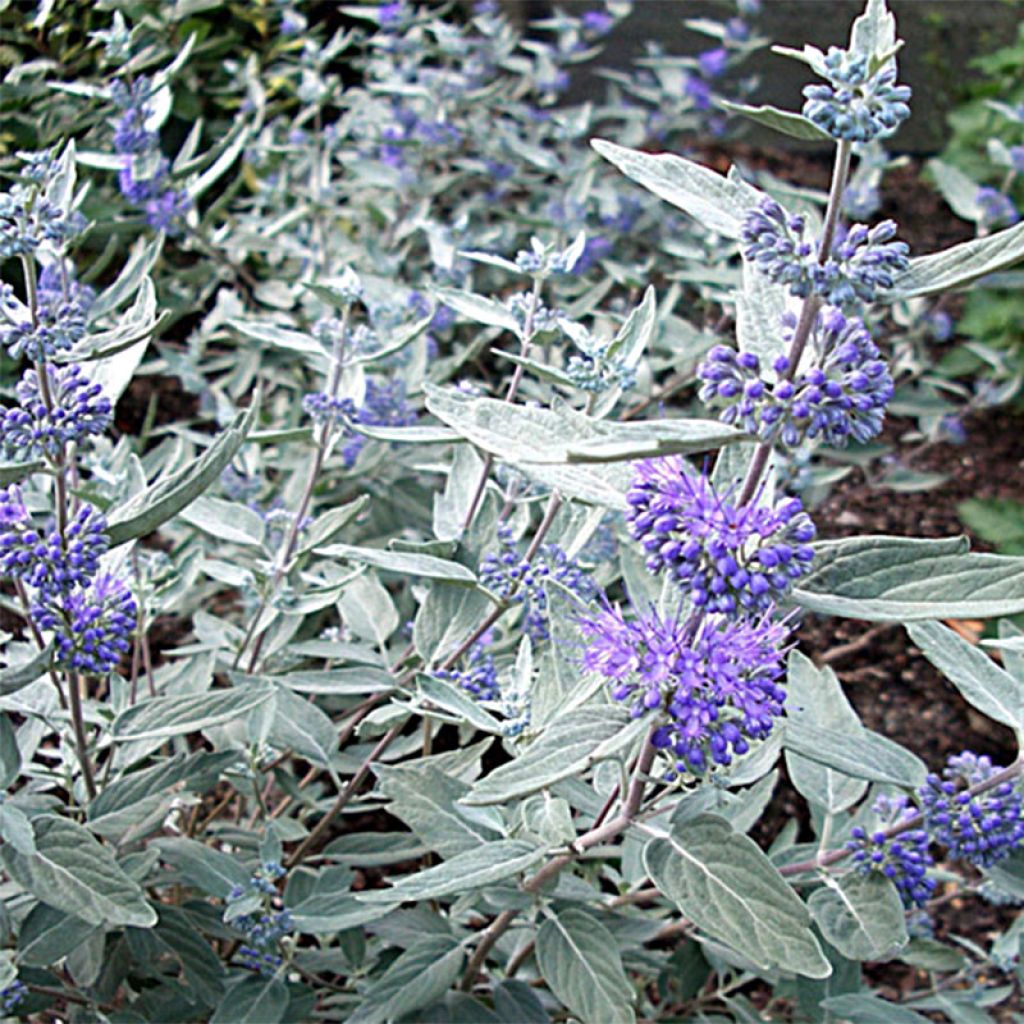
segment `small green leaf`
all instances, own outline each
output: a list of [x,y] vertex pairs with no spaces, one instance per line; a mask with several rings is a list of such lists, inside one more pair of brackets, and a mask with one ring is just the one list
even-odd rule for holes
[[286,1018],[290,999],[288,989],[283,981],[275,977],[267,977],[257,974],[245,976],[240,982],[229,988],[210,1019],[210,1024],[237,1024],[241,1021],[253,1024],[281,1024]]
[[652,154],[620,146],[604,140],[595,139],[590,143],[598,153],[616,166],[626,175],[664,200],[681,209],[708,229],[728,238],[739,238],[745,213],[763,198],[763,193],[742,181],[721,175],[698,163],[670,154]]
[[536,957],[541,974],[557,998],[571,1011],[584,1021],[605,1024],[622,1024],[636,1020],[632,1006],[633,990],[625,973],[614,936],[597,919],[570,906],[547,919],[541,927],[536,937]]
[[784,741],[785,749],[793,751],[812,761],[835,769],[850,777],[892,784],[907,788],[915,788],[923,784],[927,773],[925,765],[918,757],[889,739],[863,728],[858,732],[839,730],[815,724],[801,716],[788,718],[785,725]]
[[839,1018],[852,1024],[929,1024],[929,1019],[904,1007],[868,993],[856,993],[830,997],[824,1000],[821,1005]]
[[154,848],[159,851],[161,858],[178,868],[187,883],[214,897],[225,899],[235,886],[247,887],[250,875],[240,862],[228,855],[196,841],[184,838],[160,837],[152,840]]
[[727,944],[765,970],[776,968],[813,978],[827,977],[832,971],[810,927],[810,913],[754,841],[733,831],[723,819],[702,814],[673,828],[670,837],[653,839],[644,849],[644,863],[655,885],[680,907],[681,911],[711,937]]
[[987,716],[1014,729],[1024,727],[1024,682],[1019,681],[1000,667],[984,652],[938,622],[909,623],[907,630],[911,640],[917,645],[928,660],[947,676],[967,701]]
[[45,464],[39,461],[12,463],[0,462],[0,487],[5,487],[17,483],[43,468]]
[[398,957],[364,994],[363,1001],[347,1019],[349,1024],[381,1024],[399,1019],[439,1000],[458,978],[464,957],[461,947],[455,938],[433,934],[418,941]]
[[275,691],[269,687],[250,686],[219,690],[189,696],[179,695],[148,699],[126,709],[114,721],[111,731],[113,739],[122,742],[184,735],[241,718],[273,696]]
[[436,288],[435,293],[440,301],[467,319],[488,326],[499,327],[518,335],[520,331],[519,322],[514,314],[502,304],[470,292],[445,288]]
[[392,879],[392,885],[386,889],[360,892],[357,899],[368,903],[413,901],[441,899],[469,890],[489,886],[523,872],[544,858],[546,850],[524,840],[508,839],[483,844],[463,852],[440,864],[397,879]]
[[344,544],[335,544],[317,549],[316,553],[322,557],[341,558],[350,561],[373,566],[379,569],[410,576],[441,580],[454,583],[475,584],[476,577],[472,570],[461,564],[429,555],[360,547]]
[[27,661],[0,669],[0,695],[10,694],[33,682],[48,671],[52,660],[53,646],[52,642]]
[[816,543],[813,570],[793,591],[793,599],[804,608],[822,614],[878,621],[906,622],[927,619],[990,617],[1024,612],[1024,558],[969,553],[966,538],[931,540],[881,536],[864,536]]
[[782,110],[770,105],[752,106],[719,99],[716,104],[730,113],[739,115],[764,125],[790,137],[810,141],[819,141],[830,140],[831,136],[801,114]]
[[647,723],[638,719],[630,720],[626,712],[616,706],[579,708],[548,724],[542,735],[523,751],[517,759],[500,767],[478,782],[461,802],[471,805],[499,804],[543,789],[563,779],[581,775],[599,761],[612,757],[631,746],[647,728]]
[[109,850],[98,842],[85,828],[67,819],[44,815],[34,819],[35,853],[27,856],[6,843],[0,850],[5,868],[11,879],[42,902],[92,924],[113,927],[129,926],[147,928],[156,923],[157,916],[139,885],[125,873]]
[[859,961],[885,959],[907,942],[905,915],[900,898],[892,882],[877,872],[867,874],[849,873],[837,882],[830,879],[826,885],[812,894],[808,902],[809,911],[825,937],[843,956]]

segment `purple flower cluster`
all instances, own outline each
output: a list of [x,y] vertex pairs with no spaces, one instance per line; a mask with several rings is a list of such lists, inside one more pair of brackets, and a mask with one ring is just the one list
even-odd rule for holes
[[908,103],[912,92],[908,86],[895,84],[897,72],[894,60],[870,74],[867,57],[831,46],[824,60],[822,75],[830,84],[813,84],[805,87],[803,91],[806,100],[802,115],[834,138],[862,142],[889,136],[910,113]]
[[988,186],[983,186],[978,188],[975,196],[975,200],[980,210],[979,223],[986,228],[1005,227],[1015,224],[1019,221],[1020,215],[1012,199],[998,189]]
[[367,441],[366,436],[358,433],[350,427],[352,423],[367,426],[408,426],[416,422],[416,414],[406,401],[404,384],[397,380],[379,383],[371,379],[367,383],[363,404],[357,407],[352,399],[333,397],[325,392],[307,394],[303,400],[303,409],[318,423],[331,421],[343,425],[345,441],[341,451],[345,466],[351,469]]
[[858,825],[851,829],[851,838],[846,844],[859,871],[865,875],[873,871],[880,872],[894,883],[906,908],[921,907],[931,898],[936,885],[935,880],[927,877],[927,870],[934,862],[929,850],[930,840],[928,832],[922,829],[907,829],[890,836],[887,831],[915,817],[917,812],[904,795],[895,798],[879,797],[872,808],[879,820],[878,825],[870,830]]
[[949,758],[942,777],[931,773],[920,792],[926,826],[936,841],[947,847],[954,858],[965,860],[979,867],[987,867],[1009,855],[1024,839],[1024,806],[1021,795],[1013,781],[1004,782],[973,796],[968,788],[987,781],[1003,769],[992,764],[990,758],[966,751]]
[[137,607],[131,592],[122,580],[109,574],[101,574],[85,589],[78,589],[43,603],[33,609],[34,620],[41,629],[55,631],[56,659],[62,666],[90,674],[102,675],[111,672],[130,647],[130,637],[136,625]]
[[188,192],[168,187],[169,163],[159,152],[159,138],[156,132],[149,130],[145,125],[154,112],[148,103],[151,93],[151,82],[145,77],[140,77],[130,84],[117,80],[111,88],[111,97],[122,113],[115,126],[113,141],[116,152],[122,156],[119,184],[122,194],[134,205],[143,209],[150,227],[173,234],[179,230],[184,217],[192,205]]
[[0,450],[8,459],[30,459],[45,455],[55,456],[62,452],[66,443],[81,442],[90,436],[102,434],[112,420],[111,402],[103,395],[101,386],[91,382],[76,364],[60,368],[49,366],[45,369],[50,405],[40,390],[38,372],[33,369],[27,370],[16,389],[19,405],[9,410],[0,405]]
[[647,555],[647,568],[653,573],[667,572],[677,584],[687,590],[694,605],[707,611],[723,613],[765,612],[788,592],[794,581],[810,571],[814,553],[809,544],[817,531],[798,498],[783,498],[772,505],[762,504],[758,497],[743,506],[731,501],[729,492],[719,496],[706,474],[692,475],[679,455],[637,462],[633,484],[627,494],[626,522],[631,535],[641,543]]
[[0,575],[20,580],[34,589],[31,605],[33,619],[38,628],[55,633],[56,661],[64,667],[97,674],[109,673],[129,646],[128,639],[135,626],[136,605],[125,583],[107,574],[98,575],[101,558],[109,546],[104,516],[91,506],[83,503],[62,530],[55,526],[44,532],[34,528],[19,489],[13,485],[0,493]]
[[598,596],[599,588],[588,571],[556,544],[543,544],[530,561],[522,557],[508,524],[501,524],[498,529],[500,551],[487,553],[480,564],[480,579],[482,584],[499,596],[524,606],[524,630],[536,643],[550,637],[547,585],[554,580],[584,604]]
[[466,668],[459,670],[438,669],[435,673],[437,677],[457,684],[480,700],[497,700],[501,694],[494,659],[488,649],[493,640],[493,633],[487,630],[469,650],[466,661]]
[[85,229],[86,221],[78,211],[64,210],[49,200],[44,193],[45,179],[55,166],[48,153],[34,155],[40,158],[29,163],[26,175],[38,180],[32,186],[15,185],[8,192],[0,193],[0,259],[33,253],[44,241],[60,246]]
[[[850,438],[863,443],[881,432],[886,407],[895,389],[887,366],[860,318],[846,318],[837,308],[826,308],[818,317],[811,336],[815,360],[813,367],[793,378],[789,357],[778,356],[772,365],[779,378],[773,385],[762,378],[760,359],[752,352],[739,353],[726,346],[714,346],[696,372],[703,384],[699,395],[708,405],[724,407],[719,418],[758,436],[761,440],[790,448],[798,447],[806,438],[819,439],[836,446],[845,446]],[[787,314],[783,326],[791,332],[796,320]]]
[[664,618],[652,609],[628,621],[619,609],[606,605],[599,613],[583,617],[580,622],[587,645],[582,657],[583,668],[600,674],[611,683],[613,699],[628,704],[634,718],[653,712],[667,716],[667,723],[656,730],[651,739],[656,748],[671,752],[676,758],[675,772],[701,774],[712,764],[729,765],[733,756],[747,753],[750,741],[768,737],[782,711],[786,695],[781,685],[789,626],[766,615],[760,619],[707,616],[694,626],[677,618]]
[[16,979],[0,991],[0,1006],[5,1014],[11,1014],[15,1007],[23,1001],[28,994],[28,988],[20,979]]
[[[228,922],[241,931],[245,937],[237,952],[244,966],[265,976],[273,976],[284,962],[280,952],[280,941],[294,931],[295,924],[289,909],[279,909],[279,899],[275,880],[284,876],[285,870],[277,861],[265,862],[251,878],[247,886],[234,886],[228,895],[226,918]],[[232,906],[246,910],[246,913],[232,913]]]
[[40,274],[36,292],[37,309],[34,319],[28,308],[8,294],[0,309],[0,344],[7,349],[12,358],[24,357],[35,362],[49,358],[57,353],[71,350],[86,334],[88,313],[94,297],[92,290],[64,277],[58,264],[49,264]]
[[802,298],[815,293],[831,305],[846,307],[873,302],[879,291],[893,286],[896,274],[909,267],[908,246],[900,241],[893,241],[897,228],[893,221],[884,221],[871,228],[859,223],[839,231],[827,259],[819,262],[813,244],[805,239],[806,221],[801,215],[789,215],[774,199],[766,197],[748,211],[742,227],[743,255],[761,272],[774,282],[787,286],[791,294]]

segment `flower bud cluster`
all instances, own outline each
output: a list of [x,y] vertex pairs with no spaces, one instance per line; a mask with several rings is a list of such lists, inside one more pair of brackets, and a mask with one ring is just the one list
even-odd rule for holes
[[[789,357],[777,356],[772,365],[778,379],[774,384],[763,380],[760,359],[752,352],[739,353],[724,345],[713,348],[696,371],[703,384],[699,397],[712,407],[723,407],[719,418],[780,447],[796,448],[807,439],[818,439],[835,446],[844,447],[850,438],[862,443],[877,435],[882,428],[886,406],[893,395],[894,385],[887,366],[860,318],[846,317],[836,308],[827,308],[818,316],[811,335],[811,350],[815,356],[813,367],[793,378]],[[795,318],[787,314],[783,319],[783,338],[795,327]]]
[[1006,227],[1016,224],[1020,218],[1019,211],[1011,198],[999,190],[990,186],[980,186],[975,195],[975,201],[980,210],[979,223],[986,228]]
[[887,830],[915,817],[917,812],[904,795],[896,798],[879,797],[872,808],[879,820],[877,825],[870,830],[858,825],[851,829],[851,838],[846,844],[858,871],[864,874],[878,871],[894,883],[906,908],[924,906],[931,897],[936,886],[935,880],[927,877],[927,870],[935,863],[929,851],[930,839],[927,831],[919,828],[903,830],[891,836]]
[[530,561],[521,556],[508,524],[501,524],[498,529],[501,550],[486,554],[480,565],[480,582],[498,596],[523,605],[525,632],[536,642],[546,640],[550,635],[547,586],[550,581],[555,581],[570,592],[582,603],[587,603],[599,595],[599,589],[589,572],[556,544],[543,544]]
[[613,699],[628,704],[633,717],[660,712],[668,721],[653,734],[652,744],[676,757],[675,773],[701,774],[713,764],[730,765],[733,756],[747,753],[750,741],[768,737],[782,711],[786,694],[779,681],[785,672],[785,649],[790,627],[767,614],[759,619],[706,616],[695,626],[678,618],[664,618],[653,609],[627,621],[620,610],[607,605],[599,612],[579,619],[587,645],[582,657],[582,666],[603,676],[611,683]]
[[803,91],[806,100],[802,112],[805,117],[834,138],[858,142],[866,142],[891,135],[910,114],[909,101],[912,92],[908,86],[896,84],[897,71],[895,62],[891,60],[872,73],[866,55],[856,55],[837,47],[830,47],[819,72],[830,84],[814,84],[806,86]]
[[437,677],[457,684],[480,700],[496,700],[501,695],[494,658],[488,649],[493,640],[493,633],[487,630],[469,650],[465,668],[461,670],[438,669],[435,673]]
[[14,1009],[25,999],[28,994],[28,988],[20,979],[16,979],[2,989],[0,989],[0,1008],[6,1014],[11,1014]]
[[168,185],[169,163],[159,152],[159,135],[146,127],[154,112],[148,101],[152,93],[152,83],[144,76],[129,84],[119,80],[111,86],[111,98],[122,112],[116,124],[113,139],[115,151],[122,156],[119,184],[122,194],[134,205],[142,208],[151,227],[170,233],[179,231],[184,217],[191,207],[191,199],[186,191],[173,189]]
[[844,308],[874,301],[880,290],[893,287],[896,274],[909,267],[907,243],[893,240],[897,229],[895,222],[888,220],[871,227],[855,224],[838,232],[827,259],[819,260],[814,246],[805,239],[806,221],[801,215],[790,215],[773,199],[766,197],[748,211],[742,227],[743,255],[761,272],[774,282],[785,285],[793,296],[804,297],[813,294],[821,296],[826,303]]
[[46,241],[60,248],[85,229],[86,221],[79,212],[62,208],[46,196],[46,185],[57,166],[50,151],[29,155],[26,176],[34,181],[29,185],[16,184],[8,191],[0,194],[0,259],[33,253]]
[[326,392],[308,393],[303,400],[303,409],[318,423],[332,422],[342,425],[345,442],[341,450],[343,461],[347,469],[353,467],[368,438],[352,429],[352,423],[368,426],[408,426],[416,422],[416,414],[406,401],[404,384],[397,380],[379,383],[371,379],[367,383],[363,404],[357,407],[352,399],[333,397]]
[[731,501],[729,493],[719,495],[706,474],[692,475],[679,455],[636,463],[634,481],[627,494],[627,525],[631,535],[640,542],[647,555],[647,568],[655,575],[664,571],[687,592],[694,605],[707,611],[727,614],[764,612],[786,595],[794,581],[809,572],[814,554],[809,544],[817,531],[798,498],[783,498],[771,505],[761,503],[759,496],[743,506]]
[[992,764],[990,758],[967,751],[949,758],[942,776],[930,774],[920,792],[925,823],[935,840],[948,848],[952,857],[965,860],[979,867],[987,867],[1008,856],[1024,839],[1024,806],[1021,795],[1013,781],[1007,781],[976,795],[970,793],[968,787],[986,782],[1003,769]]
[[16,408],[8,409],[0,406],[0,449],[6,458],[13,460],[29,460],[43,455],[58,456],[66,443],[80,443],[91,436],[102,434],[110,424],[112,413],[111,403],[102,393],[101,385],[91,382],[76,364],[58,368],[48,366],[45,371],[52,407],[48,406],[40,390],[37,370],[29,369],[15,388],[19,403]]
[[282,965],[281,940],[294,932],[295,926],[290,910],[281,909],[275,881],[285,875],[285,869],[276,861],[265,862],[251,877],[247,886],[235,885],[228,895],[225,917],[228,922],[244,933],[245,939],[237,952],[244,966],[265,976],[273,976]]
[[88,312],[93,300],[92,289],[81,286],[72,280],[65,280],[58,266],[54,264],[46,267],[40,275],[36,292],[37,307],[34,318],[30,309],[14,297],[9,289],[5,287],[0,304],[0,343],[13,358],[24,357],[36,363],[73,348],[86,335]]

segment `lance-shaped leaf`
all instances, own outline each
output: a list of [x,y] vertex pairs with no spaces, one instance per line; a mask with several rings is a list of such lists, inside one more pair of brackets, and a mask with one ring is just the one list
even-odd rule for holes
[[537,964],[543,977],[555,995],[567,1008],[584,1021],[606,1024],[622,1024],[636,1020],[632,1007],[633,991],[624,970],[615,938],[601,922],[580,910],[569,907],[544,922],[536,937]]
[[909,624],[907,629],[911,639],[922,651],[927,659],[948,677],[967,701],[990,718],[1017,730],[1024,724],[1024,682],[1019,681],[1000,667],[983,651],[969,643],[952,630],[935,621]]
[[49,669],[51,663],[53,651],[52,642],[38,652],[27,661],[0,668],[0,696],[15,692],[37,679]]
[[0,462],[0,488],[17,483],[41,469],[45,465],[40,461],[11,463]]
[[808,902],[809,911],[825,937],[843,956],[860,961],[881,959],[904,945],[908,939],[904,912],[898,892],[892,882],[876,871],[865,875],[849,873],[837,882],[830,879],[827,885],[813,893]]
[[[835,674],[830,669],[818,670],[807,657],[795,650],[789,654],[787,680],[787,706],[792,714],[798,714],[812,724],[831,728],[846,734],[861,734],[864,727],[847,699]],[[835,815],[849,808],[862,797],[867,787],[867,782],[810,760],[792,750],[786,750],[786,762],[791,781],[803,796]]]
[[930,619],[986,617],[1014,614],[1024,610],[1024,558],[971,553],[966,538],[929,540],[882,536],[866,536],[815,543],[814,570],[794,588],[793,599],[804,608],[818,613],[877,621],[905,622]]
[[342,544],[335,544],[316,549],[316,553],[324,557],[340,558],[408,576],[437,579],[455,583],[474,584],[477,576],[468,568],[458,563],[430,555],[368,548]]
[[580,775],[599,761],[612,757],[632,744],[649,727],[642,719],[630,720],[628,714],[617,706],[579,708],[548,725],[542,736],[532,743],[516,760],[497,769],[475,784],[471,792],[463,798],[462,803],[473,805],[497,804],[538,791],[568,777]]
[[248,409],[239,412],[231,426],[220,434],[199,458],[189,465],[142,492],[108,517],[108,533],[112,547],[151,532],[170,519],[201,495],[215,482],[241,446],[255,421],[259,404],[257,395]]
[[545,849],[523,840],[508,839],[484,844],[459,854],[441,864],[395,880],[391,888],[359,892],[358,900],[371,903],[439,899],[472,889],[483,888],[518,874],[539,862],[545,855]]
[[840,1019],[856,1024],[928,1024],[930,1019],[907,1008],[866,992],[845,994],[826,998],[821,1005],[826,1010]]
[[147,902],[143,890],[120,866],[110,851],[96,840],[89,831],[72,821],[47,815],[34,819],[35,853],[26,856],[7,843],[0,850],[5,870],[11,879],[42,902],[92,924],[113,927],[129,926],[147,928],[156,924],[157,914]]
[[742,116],[773,129],[787,136],[807,141],[821,141],[830,139],[830,135],[801,114],[783,110],[770,105],[753,106],[719,99],[716,104],[730,113]]
[[765,970],[778,969],[813,978],[827,977],[832,971],[812,931],[809,911],[752,839],[733,831],[729,824],[716,816],[703,814],[675,826],[668,838],[655,838],[644,848],[644,865],[658,889],[679,906],[684,915],[713,938],[725,943]]
[[784,746],[808,759],[856,778],[913,788],[923,785],[927,773],[925,766],[917,756],[885,737],[866,729],[855,732],[834,729],[813,723],[803,716],[789,718],[785,723]]
[[440,301],[467,319],[488,326],[500,327],[516,334],[520,332],[519,322],[514,314],[502,304],[470,292],[455,289],[439,288],[434,292]]
[[877,301],[890,303],[909,298],[944,292],[964,285],[984,276],[1009,267],[1024,258],[1024,222],[987,236],[953,246],[939,252],[912,259],[907,270],[896,276],[892,288],[879,293]]
[[152,698],[128,708],[115,719],[111,733],[114,739],[122,742],[184,735],[241,718],[273,696],[276,691],[271,687],[254,685],[186,696],[180,695]]
[[655,155],[624,147],[605,140],[595,139],[591,143],[597,152],[629,177],[664,200],[681,209],[709,229],[730,238],[740,238],[745,212],[759,202],[763,194],[751,185],[731,177],[725,177],[698,163],[670,154]]

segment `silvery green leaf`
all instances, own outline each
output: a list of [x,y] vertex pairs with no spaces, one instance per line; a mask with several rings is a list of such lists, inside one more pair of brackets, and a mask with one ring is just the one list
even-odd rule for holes
[[10,846],[19,853],[26,856],[30,856],[36,852],[36,848],[32,823],[25,813],[17,807],[10,803],[5,803],[0,806],[0,836],[5,844]]
[[846,539],[817,542],[813,571],[794,588],[793,601],[813,612],[876,621],[902,622],[949,618],[980,618],[1014,614],[1024,610],[1024,558],[970,553],[966,538],[931,540],[881,536],[863,536]]
[[898,893],[892,882],[876,871],[864,874],[850,872],[837,881],[829,878],[824,886],[813,893],[808,901],[809,910],[825,938],[845,957],[860,961],[886,959],[908,941],[904,910]]
[[[339,697],[390,692],[395,686],[395,680],[385,669],[368,666],[321,670],[299,670],[272,677],[273,682],[287,687],[295,692]],[[244,677],[232,674],[233,681],[242,681]]]
[[639,719],[631,720],[621,708],[609,706],[582,708],[548,724],[541,736],[522,752],[516,760],[498,768],[476,783],[461,802],[471,805],[499,804],[543,789],[562,779],[582,774],[599,761],[615,756],[630,746],[646,731],[648,724]]
[[330,368],[329,356],[320,343],[309,335],[291,328],[258,321],[250,321],[235,318],[228,321],[226,325],[237,331],[243,336],[267,346],[302,355],[311,369],[321,375],[326,374]]
[[497,347],[490,350],[495,354],[531,372],[537,379],[558,385],[567,388],[575,388],[575,384],[572,378],[562,370],[537,360],[504,351]]
[[16,735],[9,716],[6,712],[0,712],[0,791],[8,789],[17,778],[21,765],[21,756]]
[[981,238],[958,244],[938,252],[912,259],[907,270],[897,275],[892,288],[878,293],[877,302],[892,303],[904,299],[948,291],[1015,264],[1024,258],[1024,222]]
[[469,250],[459,250],[458,255],[472,261],[500,268],[518,276],[523,275],[523,271],[515,262],[495,254],[481,251]]
[[457,724],[468,723],[481,730],[494,735],[502,735],[504,730],[501,723],[458,687],[444,680],[420,673],[417,677],[417,687],[420,698],[426,706],[421,713],[428,714],[431,705],[454,716]]
[[385,866],[415,859],[424,855],[429,850],[411,833],[351,832],[330,842],[323,852],[333,863],[368,867]]
[[199,197],[220,179],[236,161],[252,137],[253,129],[243,118],[236,118],[228,132],[218,141],[212,149],[197,160],[189,162],[189,170],[181,173],[190,173],[193,166],[200,166],[214,156],[213,160],[197,178],[187,184],[186,190],[190,198],[194,200]]
[[146,276],[142,281],[131,307],[117,317],[116,326],[108,330],[91,333],[72,350],[55,355],[54,361],[59,363],[80,362],[105,359],[120,352],[153,335],[170,316],[169,311],[156,312],[156,294],[151,278]]
[[15,484],[43,468],[44,464],[40,461],[14,463],[0,462],[0,487],[5,487],[11,484]]
[[111,728],[111,738],[120,742],[185,735],[242,718],[271,698],[275,692],[273,688],[264,686],[225,689],[190,695],[175,695],[147,699],[127,708],[116,717]]
[[36,653],[26,661],[4,667],[0,671],[0,696],[12,693],[35,681],[49,669],[52,659],[53,647],[52,643]]
[[681,209],[710,230],[729,238],[739,238],[746,211],[757,205],[763,196],[760,191],[742,181],[722,176],[702,165],[671,154],[654,155],[620,146],[604,140],[594,139],[591,143],[598,153],[616,166],[625,174],[664,200]]
[[988,655],[939,622],[909,623],[907,630],[911,640],[920,648],[925,657],[953,683],[968,702],[990,718],[1018,730],[1024,726],[1024,682],[1016,679],[1001,667]]
[[494,1006],[503,1024],[549,1024],[550,1019],[539,999],[527,983],[513,978],[504,980],[495,986],[493,990]]
[[713,938],[725,943],[764,970],[779,969],[813,978],[827,977],[832,971],[811,929],[811,914],[752,839],[734,832],[726,821],[711,815],[700,815],[673,828],[669,837],[652,839],[644,849],[644,863],[657,888],[678,905],[682,913]]
[[750,261],[744,259],[742,265],[742,287],[736,298],[737,331],[737,343],[741,352],[751,352],[760,359],[762,375],[771,381],[776,376],[772,366],[776,357],[782,354],[785,348],[781,328],[781,319],[787,308],[787,291],[784,287],[771,281],[765,274],[760,273]]
[[573,823],[570,805],[563,797],[553,797],[546,792],[527,799],[521,806],[521,814],[524,828],[550,846],[564,845],[576,839],[576,829]]
[[220,433],[199,458],[182,469],[161,480],[108,515],[108,531],[111,547],[115,547],[137,537],[151,532],[176,515],[209,488],[219,477],[243,443],[257,417],[259,403],[257,395],[248,409],[239,412],[230,427]]
[[676,454],[687,454],[706,451],[742,440],[748,436],[743,431],[718,421],[685,418],[654,420],[607,425],[602,436],[568,444],[565,449],[566,461],[573,463],[618,462]]
[[90,308],[90,317],[93,322],[115,311],[132,296],[137,296],[144,280],[153,268],[162,249],[164,236],[161,232],[152,239],[139,238],[133,247],[129,256],[117,278],[97,298]]
[[645,291],[643,299],[630,313],[609,345],[606,354],[608,360],[620,359],[623,366],[635,369],[639,363],[645,350],[651,342],[658,328],[656,295],[653,287],[649,286]]
[[855,19],[852,25],[849,48],[852,54],[865,57],[869,62],[877,58],[883,58],[898,48],[899,44],[896,34],[896,24],[894,16],[888,11],[885,0],[867,0],[864,13]]
[[498,834],[486,825],[470,818],[456,803],[469,793],[469,786],[430,764],[414,764],[406,766],[374,766],[383,794],[390,799],[389,812],[402,821],[427,845],[444,857],[450,858],[496,839]]
[[317,549],[316,553],[322,557],[339,558],[375,567],[379,569],[406,575],[468,585],[476,583],[476,577],[472,570],[461,564],[429,555],[352,546],[344,544],[335,544]]
[[158,837],[152,840],[153,847],[160,852],[160,857],[178,869],[187,883],[214,897],[226,899],[233,888],[237,886],[244,888],[248,885],[250,874],[239,861],[225,853],[191,839],[180,837]]
[[332,760],[338,748],[337,728],[328,716],[314,704],[282,688],[278,688],[273,697],[272,717],[267,742],[280,751],[290,751],[312,764],[325,768],[336,778],[332,765]]
[[794,751],[808,759],[852,777],[891,784],[907,788],[916,788],[923,784],[927,773],[925,765],[916,755],[883,736],[863,728],[858,732],[843,731],[812,723],[801,716],[788,718],[785,725],[784,745],[787,750]]
[[265,531],[265,522],[258,512],[244,505],[208,495],[200,495],[178,514],[181,519],[200,530],[224,542],[258,546],[262,544]]
[[954,212],[964,220],[976,222],[982,218],[982,207],[977,198],[979,185],[958,168],[935,158],[927,162],[926,167],[943,197]]
[[302,540],[297,553],[302,556],[315,548],[332,540],[341,530],[366,509],[370,501],[369,495],[363,494],[342,505],[329,508],[317,515],[316,519],[301,533]]
[[413,639],[417,651],[427,665],[438,664],[459,647],[469,634],[494,606],[484,591],[459,584],[436,581],[431,586],[414,620]]
[[802,140],[817,141],[831,140],[831,136],[801,114],[782,110],[770,105],[753,106],[719,99],[716,104],[728,112],[742,116],[773,129],[785,135]]
[[546,849],[520,839],[505,839],[481,845],[458,854],[440,864],[396,879],[392,875],[390,888],[364,891],[358,894],[358,900],[369,903],[412,901],[442,899],[472,889],[482,889],[527,870],[545,857]]
[[235,1024],[239,1021],[248,1021],[260,1024],[279,1024],[286,1020],[290,998],[288,988],[284,981],[274,976],[266,977],[260,974],[249,974],[242,977],[241,981],[229,988],[210,1019],[210,1024]]
[[35,853],[27,856],[6,843],[0,850],[5,869],[11,879],[42,902],[95,925],[150,928],[156,923],[157,916],[139,885],[126,874],[109,850],[98,842],[85,828],[67,819],[44,815],[34,819]]
[[514,314],[500,303],[466,291],[444,288],[436,288],[435,293],[441,302],[469,320],[488,326],[499,327],[518,335],[520,328],[519,322]]
[[629,1024],[635,1020],[632,1004],[634,996],[633,989],[625,973],[615,938],[600,921],[578,909],[568,907],[549,917],[540,928],[536,940],[537,967],[554,994],[567,1008],[584,1021],[606,1024]]
[[62,959],[102,926],[89,922],[55,909],[43,903],[38,903],[23,920],[18,935],[18,959],[20,963],[32,967],[48,967]]
[[[787,704],[790,709],[799,709],[800,716],[813,724],[828,727],[846,734],[861,734],[863,726],[849,702],[834,672],[827,667],[820,670],[805,656],[796,650],[789,653],[787,669]],[[840,813],[857,803],[866,791],[867,783],[809,759],[791,750],[786,750],[786,761],[790,779],[795,787],[804,797],[832,814]]]
[[830,997],[824,1000],[822,1006],[837,1017],[852,1024],[879,1024],[883,1021],[887,1024],[928,1024],[930,1019],[907,1008],[866,992]]
[[998,633],[999,639],[995,641],[981,641],[986,645],[991,644],[997,646],[1002,650],[1004,667],[1018,682],[1024,685],[1024,633],[1011,620],[1005,619],[998,622]]
[[464,956],[460,943],[453,937],[441,935],[430,935],[418,941],[399,956],[370,986],[356,1010],[347,1017],[348,1024],[381,1024],[397,1020],[437,1001],[455,983],[462,967]]
[[397,905],[398,900],[382,906],[380,900],[375,904],[356,899],[356,895],[346,890],[328,894],[318,892],[290,908],[295,924],[296,930],[302,933],[320,935],[333,934],[378,920]]
[[206,1007],[212,1008],[218,1004],[224,992],[225,970],[216,952],[198,927],[197,916],[174,906],[162,905],[159,913],[160,919],[155,929],[144,934],[156,944],[161,951],[171,955],[180,962],[184,976],[184,982],[191,994],[198,998]]

